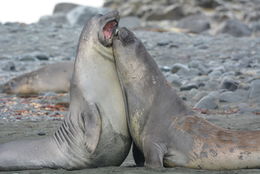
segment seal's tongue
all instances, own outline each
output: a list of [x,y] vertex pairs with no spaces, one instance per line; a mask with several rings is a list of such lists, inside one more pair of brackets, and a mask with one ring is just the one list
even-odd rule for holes
[[113,33],[116,28],[118,23],[115,21],[111,21],[109,22],[104,26],[103,31],[103,32],[105,39],[110,39],[112,37]]

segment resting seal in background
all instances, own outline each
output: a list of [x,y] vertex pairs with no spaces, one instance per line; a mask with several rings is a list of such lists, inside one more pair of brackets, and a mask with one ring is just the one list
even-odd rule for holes
[[[229,130],[216,126],[202,118],[196,116],[184,103],[177,95],[173,88],[169,85],[155,62],[149,54],[139,39],[135,37],[133,33],[123,27],[118,32],[118,38],[114,37],[113,48],[117,69],[122,86],[123,85],[126,97],[128,112],[127,116],[129,129],[134,142],[136,144],[134,153],[139,152],[143,153],[145,161],[145,166],[154,168],[166,166],[169,167],[179,166],[193,168],[198,168],[215,170],[228,169],[253,168],[260,168],[260,131],[235,131]],[[140,165],[142,158],[136,158],[139,154],[134,154],[136,160]]]
[[101,15],[92,18],[84,28],[81,34],[78,47],[70,89],[70,105],[69,112],[64,119],[64,121],[60,128],[51,136],[43,139],[14,141],[0,145],[0,170],[16,170],[29,169],[52,168],[77,169],[104,166],[111,166],[120,165],[126,157],[129,151],[131,143],[131,139],[128,131],[126,117],[123,95],[115,67],[115,64],[111,46],[114,33],[118,23],[119,17],[118,12],[111,12],[103,16]]
[[1,86],[2,90],[2,92],[10,94],[36,94],[40,93],[53,91],[54,92],[67,92],[69,91],[71,76],[72,78],[73,68],[73,62],[60,62],[48,65],[45,66],[37,70],[24,74],[21,75],[10,80]]

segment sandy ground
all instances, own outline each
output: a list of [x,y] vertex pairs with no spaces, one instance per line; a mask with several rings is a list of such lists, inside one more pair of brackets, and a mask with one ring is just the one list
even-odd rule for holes
[[[32,170],[22,171],[0,172],[3,173],[14,174],[18,173],[27,174],[52,174],[50,173],[60,174],[66,173],[89,174],[117,173],[137,174],[138,173],[142,174],[158,173],[162,173],[169,174],[167,173],[183,174],[200,173],[204,174],[208,173],[219,174],[230,173],[234,174],[255,173],[259,173],[260,170],[256,169],[233,170],[231,171],[216,171],[198,170],[182,168],[161,169],[155,170],[146,169],[141,167],[133,167],[133,160],[131,152],[121,167],[110,167],[89,169],[79,170],[74,171],[56,170]],[[39,119],[34,121],[30,120],[22,120],[14,121],[0,119],[0,143],[18,139],[23,138],[41,138],[45,136],[51,135],[57,128],[62,121],[62,119],[53,120],[49,120]],[[252,114],[253,115],[241,115],[237,114],[219,115],[214,114],[210,115],[200,115],[213,123],[229,129],[246,130],[260,130],[260,116]]]

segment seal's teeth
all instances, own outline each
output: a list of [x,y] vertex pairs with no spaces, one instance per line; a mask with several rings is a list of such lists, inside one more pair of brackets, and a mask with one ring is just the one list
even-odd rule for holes
[[115,32],[115,36],[118,36],[119,30],[120,29],[116,29]]

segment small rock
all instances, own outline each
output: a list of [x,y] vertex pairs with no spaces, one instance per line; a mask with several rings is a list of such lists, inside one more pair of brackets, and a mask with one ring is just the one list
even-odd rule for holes
[[195,5],[205,8],[215,8],[220,5],[219,1],[217,0],[195,0],[194,3],[195,1]]
[[160,67],[161,71],[166,72],[170,72],[171,70],[172,69],[168,66],[164,66]]
[[228,78],[224,78],[221,83],[220,86],[221,89],[225,89],[230,91],[234,91],[238,89],[239,85],[239,82],[233,80]]
[[20,60],[18,61],[36,61],[36,58],[34,56],[30,55],[24,55],[18,59]]
[[209,20],[206,16],[200,15],[193,15],[186,17],[178,21],[177,27],[185,29],[189,30],[187,31],[189,32],[196,33],[200,33],[206,30],[210,29],[210,25]]
[[171,43],[168,41],[160,41],[156,44],[159,46],[165,46]]
[[183,70],[189,72],[190,70],[187,65],[182,64],[178,63],[177,63],[173,65],[171,69],[172,74],[173,73],[177,73],[179,70]]
[[219,67],[209,70],[208,76],[211,78],[218,78],[226,71],[224,67],[222,66],[220,67]]
[[180,87],[180,90],[183,91],[190,90],[194,88],[197,89],[199,88],[198,84],[194,83],[187,83],[189,84],[185,84]]
[[260,101],[260,79],[258,79],[253,81],[252,81],[250,85],[251,85],[250,87],[250,91],[249,98],[254,101],[259,103]]
[[217,92],[212,92],[206,96],[202,98],[201,99],[199,102],[195,104],[194,108],[203,109],[216,109],[218,108],[219,96],[218,97],[219,93]]
[[226,33],[236,37],[250,36],[251,35],[251,31],[249,27],[245,24],[238,20],[234,19],[230,19],[226,21],[220,26],[220,27],[217,32],[218,34],[221,33]]
[[198,89],[196,95],[193,96],[192,99],[197,102],[204,97],[208,95],[208,92],[204,91],[198,91]]
[[219,87],[219,83],[220,83],[217,79],[216,81],[213,77],[213,79],[211,79],[208,81],[206,82],[208,83],[206,83],[204,88],[208,90],[217,90]]
[[47,55],[43,54],[38,54],[37,53],[36,58],[41,61],[45,61],[49,60],[49,57]]
[[171,75],[167,76],[167,80],[172,84],[178,86],[178,87],[182,85],[182,82],[180,78],[177,74],[169,74]]
[[40,136],[45,136],[47,134],[44,132],[40,132],[38,133],[36,134]]
[[189,93],[189,98],[192,98],[197,95],[198,91],[198,89],[194,88],[193,88],[189,91],[188,95]]
[[10,62],[12,61],[5,63],[2,69],[2,70],[7,71],[16,71],[16,67],[14,63],[15,62]]
[[220,94],[219,101],[222,102],[227,102],[232,103],[243,102],[247,101],[248,97],[248,91],[244,90],[239,90],[235,91],[227,91]]

